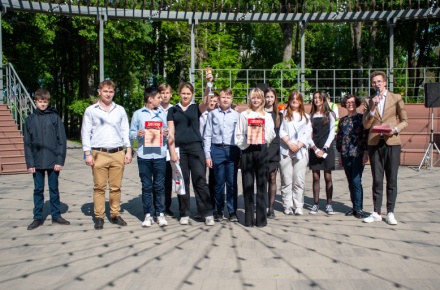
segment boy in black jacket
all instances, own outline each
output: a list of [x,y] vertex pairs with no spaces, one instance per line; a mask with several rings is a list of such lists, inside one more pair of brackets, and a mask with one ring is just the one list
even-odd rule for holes
[[44,89],[39,89],[35,92],[34,99],[37,109],[30,115],[26,118],[24,132],[25,157],[28,172],[33,174],[34,184],[34,192],[33,196],[34,202],[34,219],[27,229],[32,230],[43,224],[44,187],[45,177],[47,171],[50,196],[52,223],[67,225],[71,223],[61,217],[60,210],[60,200],[58,186],[58,179],[59,173],[63,168],[66,156],[66,136],[63,123],[56,110],[52,107],[48,108],[50,101],[50,93]]

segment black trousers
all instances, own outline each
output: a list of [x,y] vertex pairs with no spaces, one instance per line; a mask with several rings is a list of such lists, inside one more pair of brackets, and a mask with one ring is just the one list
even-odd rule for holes
[[184,144],[179,144],[180,152],[180,164],[185,184],[185,195],[178,195],[180,216],[183,217],[190,216],[190,175],[192,181],[196,200],[199,206],[200,214],[204,217],[211,216],[213,213],[212,201],[211,200],[206,181],[205,157],[201,142],[194,142],[196,143]]
[[[267,195],[268,163],[268,154],[267,145],[251,145],[246,149],[242,151],[241,162],[242,182],[245,210],[245,226],[254,226],[263,227],[267,225],[267,214],[266,210],[267,206]],[[257,190],[256,195],[256,218],[254,218],[254,180],[256,179]]]
[[398,171],[400,164],[400,157],[401,147],[400,145],[390,146],[387,145],[383,139],[375,146],[368,145],[368,152],[370,160],[373,182],[372,188],[373,194],[374,211],[381,214],[381,209],[383,197],[383,185],[384,173],[386,178],[386,192],[387,202],[386,204],[387,212],[394,212],[397,196],[397,181]]

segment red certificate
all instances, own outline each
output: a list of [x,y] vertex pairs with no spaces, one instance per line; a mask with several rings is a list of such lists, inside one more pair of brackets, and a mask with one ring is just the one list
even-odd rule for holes
[[152,121],[146,121],[145,124],[144,147],[162,147],[163,145],[163,138],[162,127],[163,123],[162,122]]
[[264,134],[265,128],[265,119],[261,118],[250,118],[249,120],[248,118],[247,135],[247,143],[250,144],[265,144],[265,132]]
[[392,129],[390,125],[388,124],[384,125],[380,125],[374,126],[373,127],[370,132],[373,133],[392,133]]

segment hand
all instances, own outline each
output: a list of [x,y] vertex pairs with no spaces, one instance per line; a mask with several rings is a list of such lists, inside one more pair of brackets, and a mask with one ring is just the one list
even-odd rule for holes
[[132,159],[132,155],[131,150],[127,150],[126,154],[125,155],[125,162],[124,162],[126,165],[131,163]]
[[211,158],[206,158],[206,166],[209,168],[213,168],[213,163]]
[[314,154],[319,158],[323,158],[324,151],[322,150],[321,150],[318,152]]
[[35,173],[35,167],[31,167],[33,168],[29,168],[26,170],[30,173]]
[[85,159],[85,161],[86,165],[91,166],[95,165],[94,164],[94,160],[92,155],[90,154],[91,155],[87,155]]
[[138,130],[137,135],[138,137],[142,137],[145,136],[145,131],[143,130]]
[[210,73],[207,73],[206,78],[207,82],[211,82],[213,80],[213,76],[212,72],[208,72]]
[[56,164],[54,167],[54,171],[61,171],[63,168],[63,166]]
[[338,160],[338,167],[343,167],[342,163],[342,159],[340,157]]
[[390,137],[392,137],[394,134],[393,129],[391,129],[387,132],[383,132],[383,135]]
[[164,128],[162,132],[164,137],[167,137],[169,133],[169,130],[165,128]]
[[170,152],[170,161],[174,162],[178,162],[179,160],[179,159],[176,153],[174,152]]

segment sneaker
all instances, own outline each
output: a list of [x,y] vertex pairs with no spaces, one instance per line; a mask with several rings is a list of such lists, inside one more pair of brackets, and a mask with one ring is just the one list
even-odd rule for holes
[[234,213],[230,213],[229,216],[229,221],[232,222],[238,222],[238,218],[236,214]]
[[267,217],[267,219],[275,219],[276,217],[273,210],[268,210]]
[[215,222],[221,222],[224,218],[225,220],[225,218],[222,212],[215,212],[213,217]]
[[317,214],[319,209],[319,205],[315,204],[316,205],[313,205],[311,210],[310,210],[309,214]]
[[387,216],[386,220],[389,225],[397,225],[397,220],[395,218],[393,213],[391,212],[387,214]]
[[167,222],[163,213],[161,213],[157,218],[158,225],[161,227],[169,225],[168,224],[168,222]]
[[205,225],[208,226],[213,226],[215,224],[214,217],[212,216],[207,216],[205,219]]
[[293,215],[293,211],[292,208],[285,208],[284,210],[284,214],[289,215]]
[[189,217],[187,216],[183,217],[181,217],[180,220],[180,225],[188,225],[189,223]]
[[363,219],[367,217],[367,215],[361,210],[354,210],[353,212],[353,216],[359,219]]
[[169,209],[166,209],[164,214],[166,215],[164,216],[173,217],[174,217],[174,213]]
[[153,219],[150,215],[151,214],[147,214],[145,215],[145,219],[142,223],[142,227],[151,227],[152,224],[154,224],[154,220]]
[[325,210],[328,215],[333,215],[335,214],[333,210],[332,205],[326,205],[326,209]]
[[366,223],[370,223],[375,222],[382,221],[382,216],[379,214],[375,212],[372,212],[369,216],[363,219],[363,222]]
[[295,211],[295,215],[303,215],[303,208],[296,208]]

